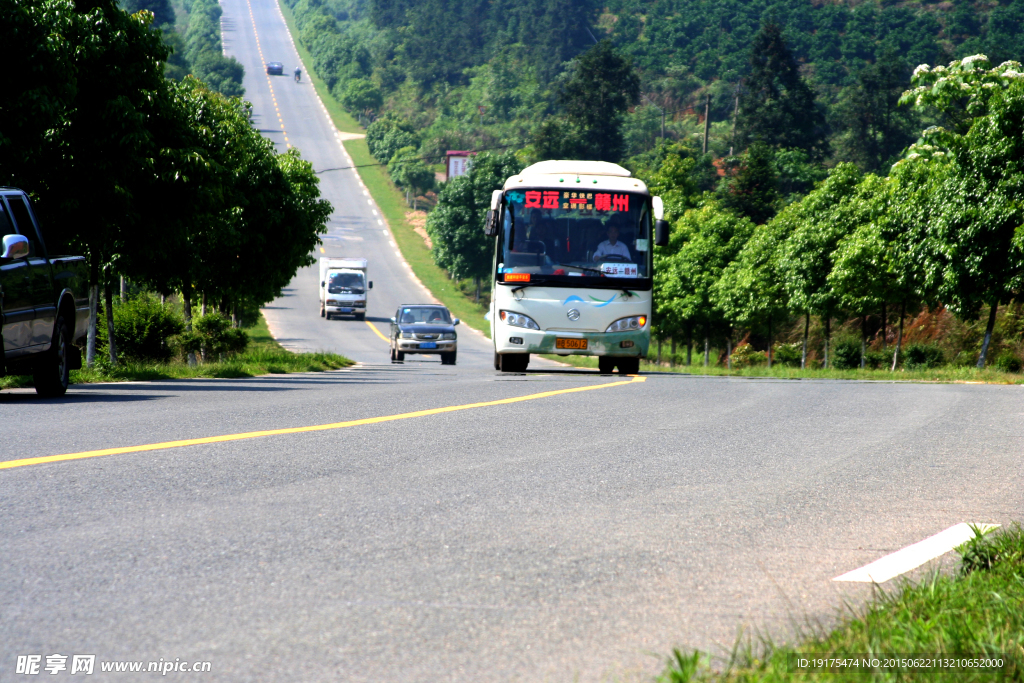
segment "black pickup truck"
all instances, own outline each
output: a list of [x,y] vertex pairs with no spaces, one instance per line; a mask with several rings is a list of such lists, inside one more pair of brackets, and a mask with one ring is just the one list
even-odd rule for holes
[[74,343],[87,334],[89,310],[88,289],[88,268],[85,258],[80,256],[49,256],[42,233],[26,193],[14,188],[0,187],[0,319],[2,323],[2,352],[0,356],[0,375],[32,374],[37,393],[43,396],[62,396],[67,391],[70,370],[81,368],[81,353]]

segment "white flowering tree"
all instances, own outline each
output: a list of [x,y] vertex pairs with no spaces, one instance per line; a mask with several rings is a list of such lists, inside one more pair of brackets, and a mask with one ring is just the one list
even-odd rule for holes
[[977,319],[983,307],[989,306],[988,321],[977,364],[984,367],[999,304],[1020,293],[1024,284],[1024,173],[1024,75],[1018,62],[1006,62],[993,68],[985,55],[974,55],[941,67],[918,66],[913,75],[913,88],[904,94],[903,101],[938,112],[946,126],[926,129],[921,140],[893,170],[893,177],[915,178],[904,202],[892,208],[892,220],[903,228],[903,237],[921,257],[926,290],[931,291],[960,319]]

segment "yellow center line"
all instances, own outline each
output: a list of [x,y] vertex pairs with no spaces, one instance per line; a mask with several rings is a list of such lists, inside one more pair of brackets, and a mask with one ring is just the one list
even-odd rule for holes
[[384,335],[377,329],[373,323],[368,320],[365,320],[366,324],[372,329],[374,333],[386,343],[390,344],[389,338]]
[[645,381],[645,377],[631,375],[631,379],[596,385],[549,391],[522,396],[491,401],[429,409],[393,415],[376,417],[319,425],[248,432],[192,439],[188,439],[133,446],[104,449],[0,462],[0,470],[32,465],[122,454],[177,448],[187,446],[220,443],[262,437],[304,433],[337,429],[422,417],[464,410],[510,404],[554,396],[626,385]]

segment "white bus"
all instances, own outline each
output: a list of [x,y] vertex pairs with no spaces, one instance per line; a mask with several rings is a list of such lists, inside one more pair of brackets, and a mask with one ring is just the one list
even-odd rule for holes
[[484,232],[496,238],[490,317],[495,369],[507,372],[525,371],[532,353],[597,356],[601,372],[636,373],[649,348],[653,281],[653,245],[667,245],[668,233],[660,197],[651,197],[646,185],[617,164],[592,161],[545,161],[533,165],[507,180],[493,195]]

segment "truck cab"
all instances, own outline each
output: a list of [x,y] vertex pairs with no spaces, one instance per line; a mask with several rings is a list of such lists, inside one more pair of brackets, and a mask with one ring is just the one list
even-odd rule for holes
[[2,353],[0,357],[0,374],[31,374],[38,394],[48,396],[63,396],[69,384],[69,370],[81,368],[81,354],[74,344],[86,334],[88,321],[88,272],[84,257],[49,255],[41,228],[26,194],[17,188],[0,187],[0,315],[2,335]]

